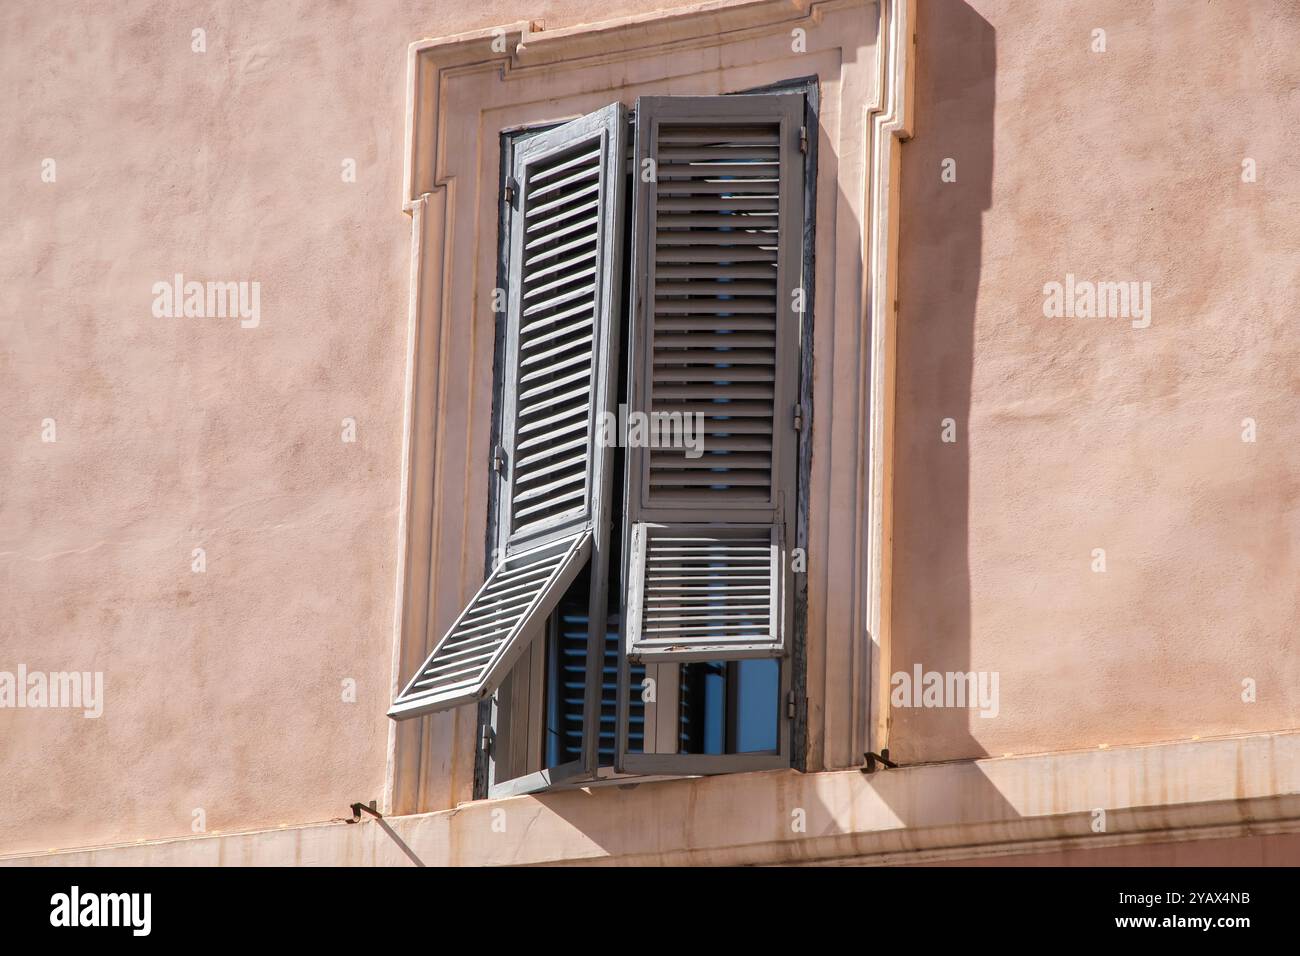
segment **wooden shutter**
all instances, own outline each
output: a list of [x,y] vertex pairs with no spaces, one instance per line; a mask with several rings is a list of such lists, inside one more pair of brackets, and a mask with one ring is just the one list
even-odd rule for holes
[[417,716],[474,701],[494,689],[540,628],[569,585],[590,558],[592,533],[586,532],[507,557],[491,574],[396,700],[388,715],[395,718]]
[[588,563],[603,569],[608,538],[608,511],[613,451],[596,443],[597,414],[612,411],[616,382],[623,240],[622,228],[627,118],[621,103],[529,138],[517,148],[505,188],[511,204],[500,448],[493,451],[498,485],[497,566],[394,703],[388,715],[401,719],[452,707],[489,695],[543,625],[568,586]]
[[670,658],[683,662],[768,656],[782,647],[785,589],[780,585],[784,563],[783,531],[774,525],[667,525],[636,523],[633,529],[629,609],[629,644],[641,660]]
[[630,542],[627,641],[632,661],[700,660],[784,654],[787,625],[785,554],[795,505],[796,436],[804,222],[803,96],[776,93],[717,97],[642,97],[637,101],[632,314],[629,401],[654,427],[699,420],[701,447],[633,448],[628,456]]
[[516,153],[511,185],[517,204],[511,231],[506,368],[508,379],[502,418],[503,449],[509,474],[502,494],[501,543],[508,549],[534,541],[566,535],[591,524],[604,496],[611,449],[593,448],[597,412],[611,408],[616,372],[618,328],[614,319],[621,314],[622,203],[626,139],[626,111],[617,104],[524,142]]

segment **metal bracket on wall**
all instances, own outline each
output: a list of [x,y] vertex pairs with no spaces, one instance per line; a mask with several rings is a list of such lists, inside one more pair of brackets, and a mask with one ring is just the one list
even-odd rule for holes
[[378,819],[383,820],[382,814],[377,811],[377,801],[371,800],[368,806],[359,802],[351,804],[350,808],[353,814],[353,818],[346,821],[347,823],[352,824],[361,822],[361,813],[364,812]]
[[888,769],[898,768],[898,764],[889,759],[889,752],[888,748],[884,748],[879,754],[872,752],[865,752],[864,757],[865,765],[859,769],[864,774],[874,773],[878,768],[877,763]]

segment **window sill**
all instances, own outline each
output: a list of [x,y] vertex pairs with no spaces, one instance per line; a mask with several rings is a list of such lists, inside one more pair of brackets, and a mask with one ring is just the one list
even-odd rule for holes
[[[1300,731],[909,767],[865,775],[856,770],[809,773],[774,771],[690,779],[628,789],[606,787],[467,803],[450,810],[347,824],[340,822],[0,858],[0,862],[23,865],[397,865],[525,865],[590,864],[747,865],[830,863],[866,865],[926,863],[1093,850],[1121,852],[1123,848],[1173,842],[1219,841],[1300,831]],[[1097,807],[1106,809],[1106,832],[1092,832]],[[1074,781],[1071,787],[1044,786],[1053,779]],[[1238,767],[1232,775],[1207,768]]]

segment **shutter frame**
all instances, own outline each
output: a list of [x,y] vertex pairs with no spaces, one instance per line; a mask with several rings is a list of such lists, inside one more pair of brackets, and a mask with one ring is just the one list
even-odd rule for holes
[[[593,580],[603,580],[608,562],[609,501],[614,449],[597,446],[596,414],[613,410],[619,330],[615,319],[621,310],[622,223],[627,133],[626,108],[617,103],[532,137],[517,148],[508,176],[511,185],[509,242],[506,248],[508,281],[500,431],[502,467],[493,471],[497,504],[497,565],[395,700],[387,715],[398,721],[452,708],[489,696],[537,635],[573,580],[591,563]],[[474,658],[480,665],[454,686],[429,690],[430,678],[467,654],[467,625],[481,623],[485,600],[510,569],[551,561],[550,574],[534,577],[514,591],[517,620]],[[552,455],[567,442],[570,446],[559,463],[538,456],[529,490],[544,489],[556,474],[572,477],[580,460],[584,490],[579,505],[525,529],[518,526],[516,478],[529,456]],[[569,432],[556,436],[534,420],[524,422],[521,413],[530,390],[548,398],[545,376],[526,377],[549,369],[565,380],[566,394],[586,390],[585,442],[576,443],[578,415],[568,415]],[[572,296],[555,310],[535,310],[528,297],[543,301],[559,276],[569,279],[558,287],[574,292],[574,277],[591,268],[589,355],[582,355],[583,332],[555,317],[585,304],[586,291]],[[545,223],[549,214],[555,228],[533,230],[547,240],[529,253],[529,224]],[[572,263],[573,255],[588,244],[595,244],[591,265]],[[592,606],[603,622],[605,587],[593,588]],[[598,163],[581,160],[594,150],[598,151]],[[564,216],[590,204],[589,213]],[[570,410],[584,399],[579,394],[569,402]],[[544,490],[527,500],[545,501]],[[584,362],[589,374],[575,377]],[[525,438],[522,427],[538,426]],[[570,263],[562,272],[553,268],[558,263]]]
[[[639,97],[636,109],[632,288],[629,410],[653,414],[674,406],[654,401],[656,339],[677,343],[682,336],[672,336],[675,312],[694,307],[668,299],[659,307],[655,297],[661,269],[674,263],[659,262],[660,248],[655,245],[660,206],[666,197],[658,196],[668,162],[658,138],[661,127],[697,127],[723,142],[727,128],[773,125],[778,129],[779,187],[777,274],[768,320],[754,300],[733,306],[731,319],[718,319],[713,326],[744,343],[759,337],[746,329],[765,319],[774,324],[770,355],[774,372],[770,408],[771,466],[766,478],[768,496],[731,504],[719,494],[656,494],[652,485],[653,449],[629,449],[628,504],[637,521],[668,522],[687,520],[750,522],[774,521],[781,506],[781,493],[794,497],[798,435],[793,426],[793,410],[798,401],[800,318],[792,310],[792,291],[802,284],[805,170],[798,140],[805,121],[803,95],[796,93],[765,93],[722,96]],[[726,246],[737,254],[760,237],[732,231],[736,244]],[[654,159],[657,183],[643,183],[640,172],[646,159]],[[751,394],[743,380],[717,389],[715,394]],[[704,308],[722,310],[728,299],[709,300],[706,293]],[[712,231],[713,211],[701,211],[697,219]],[[699,246],[683,245],[678,255],[690,256]],[[689,214],[674,213],[673,222],[684,226]],[[702,321],[696,330],[707,335],[711,327]],[[755,221],[732,215],[739,226]],[[745,445],[743,432],[728,440]],[[745,280],[736,278],[726,284],[738,286]],[[744,271],[742,262],[727,268]],[[695,188],[719,185],[695,182]],[[706,429],[717,427],[706,419]]]
[[[511,170],[514,189],[510,228],[505,362],[501,430],[504,467],[499,475],[498,546],[505,555],[563,537],[582,527],[595,526],[599,515],[607,512],[613,449],[596,446],[597,414],[612,411],[619,334],[624,176],[627,130],[626,108],[617,103],[532,137],[516,147]],[[593,202],[594,227],[567,232],[584,221],[581,214],[556,223],[552,231],[559,249],[587,238],[595,241],[589,374],[585,382],[568,382],[556,389],[544,380],[526,378],[545,367],[560,368],[560,378],[573,377],[563,365],[577,354],[573,349],[547,355],[582,335],[578,330],[553,339],[558,331],[579,325],[581,315],[564,316],[583,301],[581,296],[534,316],[530,285],[530,228],[548,217],[537,211],[555,203],[553,192],[533,199],[534,176],[547,175],[544,185],[571,178],[582,166],[554,173],[545,166],[558,157],[562,167],[569,154],[599,149],[599,179]],[[564,512],[539,519],[521,512],[542,507],[549,495],[538,492],[556,479],[571,478],[577,470],[553,449],[578,440],[572,404],[559,408],[563,418],[550,427],[542,426],[555,406],[539,407],[557,396],[584,391],[587,403],[585,449],[584,495]],[[553,257],[536,262],[537,288],[554,283],[550,270],[565,254],[543,253]],[[579,457],[580,445],[567,452],[571,464]],[[538,410],[527,420],[530,399]],[[580,192],[585,183],[578,182],[570,190]]]
[[[632,530],[627,636],[629,659],[636,663],[695,662],[776,657],[783,656],[787,595],[784,570],[786,561],[783,531],[780,526],[764,524],[703,525],[636,523]],[[717,572],[681,569],[707,560],[707,554],[721,567]],[[678,553],[675,557],[656,557],[655,540]],[[654,567],[657,561],[674,562],[668,568]],[[768,551],[761,557],[755,552],[759,544]]]
[[[628,661],[654,663],[781,657],[789,653],[792,615],[788,546],[793,542],[799,436],[794,421],[799,398],[801,315],[793,311],[792,291],[803,284],[805,171],[799,138],[805,119],[805,97],[800,92],[698,97],[640,97],[636,106],[631,342],[629,361],[629,410],[656,412],[655,386],[688,376],[694,363],[706,378],[717,368],[716,393],[701,387],[702,401],[723,407],[748,399],[761,376],[723,371],[746,368],[745,363],[771,359],[770,452],[766,497],[732,491],[725,459],[743,453],[741,469],[754,463],[752,432],[736,430],[718,456],[717,488],[698,481],[670,497],[654,491],[654,449],[630,448],[627,455],[625,646]],[[715,633],[684,632],[687,639],[666,641],[653,636],[657,620],[646,595],[648,548],[655,535],[686,533],[725,539],[758,532],[769,534],[769,633],[737,640],[721,625]],[[751,265],[768,242],[753,218],[757,203],[747,201],[770,176],[748,172],[751,165],[770,162],[771,150],[763,131],[775,127],[778,195],[774,261],[777,273],[770,308],[754,292],[764,288],[763,272]],[[684,332],[711,336],[698,361],[688,345],[676,362],[681,337],[665,338],[657,326],[672,334],[689,324],[675,316],[702,316],[698,326]],[[772,327],[772,345],[748,331],[761,325],[766,307]],[[655,159],[656,182],[644,183],[639,173],[646,159]],[[661,207],[676,194],[697,199],[669,204],[671,220],[660,219]],[[725,434],[736,417],[714,412],[717,430]],[[727,142],[744,160],[728,164],[719,155]],[[673,169],[667,160],[693,154],[689,167]],[[656,342],[668,373],[656,376]],[[719,267],[716,284],[708,272],[709,262],[732,263]],[[696,228],[705,230],[703,247],[693,245]],[[661,144],[659,134],[667,126],[672,142]],[[691,281],[704,283],[699,298],[691,290]],[[743,395],[722,405],[715,399]],[[659,394],[679,395],[671,386]],[[671,282],[660,284],[662,269]],[[728,127],[739,132],[729,141]]]
[[[568,587],[590,559],[593,533],[588,530],[506,558],[495,568],[396,699],[387,716],[404,720],[476,701],[493,691],[539,630]],[[458,666],[467,669],[462,678],[450,684],[436,676]],[[521,584],[511,584],[514,577],[527,579]],[[510,610],[502,614],[503,603]]]

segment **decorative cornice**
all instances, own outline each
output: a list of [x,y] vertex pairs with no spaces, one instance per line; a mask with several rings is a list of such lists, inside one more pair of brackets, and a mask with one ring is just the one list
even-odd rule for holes
[[422,157],[437,156],[440,149],[437,92],[446,73],[497,69],[503,75],[538,67],[568,69],[636,55],[662,55],[665,47],[712,44],[748,31],[767,31],[777,24],[820,20],[822,10],[864,5],[861,0],[710,0],[678,9],[634,15],[547,31],[540,21],[521,21],[440,38],[418,40],[409,45],[407,56],[406,148],[404,157],[403,210],[410,213],[410,203],[439,185],[432,164],[422,164]]

